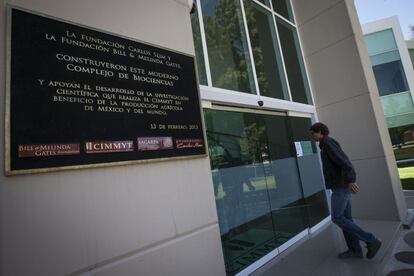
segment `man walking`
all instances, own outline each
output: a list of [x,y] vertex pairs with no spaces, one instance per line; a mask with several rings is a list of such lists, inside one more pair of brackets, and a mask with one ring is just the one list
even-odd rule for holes
[[311,135],[314,140],[319,142],[319,146],[321,150],[321,157],[323,165],[323,171],[325,180],[326,188],[332,190],[331,203],[331,211],[332,221],[342,229],[348,249],[337,256],[342,259],[349,258],[363,258],[362,248],[359,241],[365,241],[367,250],[366,259],[373,259],[381,246],[381,241],[372,234],[361,229],[352,219],[351,202],[351,194],[356,194],[360,190],[356,182],[356,174],[354,168],[349,159],[340,146],[338,142],[329,136],[329,130],[327,126],[321,123],[316,123],[310,129]]

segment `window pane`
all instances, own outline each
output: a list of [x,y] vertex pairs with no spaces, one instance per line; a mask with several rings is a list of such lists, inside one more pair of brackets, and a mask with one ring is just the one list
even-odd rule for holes
[[283,73],[283,69],[281,59],[278,48],[274,25],[271,13],[262,8],[250,1],[245,1],[245,9],[251,44],[259,87],[260,95],[289,100],[285,79]]
[[307,208],[303,196],[301,182],[297,165],[296,155],[293,148],[293,143],[289,131],[287,123],[287,117],[266,115],[262,115],[265,122],[266,136],[266,148],[269,152],[268,157],[264,162],[267,183],[273,219],[275,227],[277,246],[281,245],[308,227]]
[[272,0],[273,8],[275,12],[292,22],[294,22],[294,20],[292,8],[290,4],[290,0]]
[[213,86],[242,92],[255,93],[255,89],[249,56],[246,37],[239,0],[201,0],[202,5],[203,19],[205,29],[207,46]]
[[368,51],[369,55],[374,55],[376,54],[394,50],[398,49],[394,36],[392,29],[382,31],[373,33],[365,35],[364,37],[365,41]]
[[[274,115],[204,109],[207,132],[208,146],[222,243],[227,273],[232,276],[267,254],[310,226],[315,224],[326,217],[328,213],[321,171],[315,143],[307,143],[310,120],[300,118],[296,121],[289,122],[289,117]],[[296,140],[303,141],[305,156],[301,159],[296,157],[294,144]],[[294,124],[296,128],[292,130],[290,124]],[[305,191],[306,197],[302,196]]]
[[264,145],[263,141],[265,129],[257,114],[209,110],[205,110],[208,144],[220,230],[227,274],[233,275],[276,248],[275,236],[267,191],[267,186],[262,159],[264,155]]
[[414,141],[414,124],[411,124],[403,126],[388,129],[390,134],[391,140],[394,147],[394,151],[396,159],[396,160],[400,160],[409,159],[414,157],[413,155],[412,148],[410,147],[404,147],[404,144],[412,144]]
[[202,46],[199,19],[197,11],[196,11],[191,14],[191,19],[193,34],[193,38],[194,42],[196,59],[199,78],[199,82],[203,85],[207,85],[207,79],[206,74],[205,63]]
[[[265,5],[270,7],[270,2],[269,1],[271,0],[257,0],[260,2],[264,4],[265,4]],[[253,0],[249,0],[251,1]]]
[[392,116],[390,117],[386,117],[387,124],[388,128],[391,128],[403,126],[411,124],[414,122],[414,113],[412,112],[410,113]]
[[301,53],[300,48],[298,37],[295,29],[284,22],[277,20],[277,26],[281,43],[282,50],[290,87],[293,102],[307,103],[305,104],[313,104],[310,96],[309,87],[306,76],[302,57]]
[[385,97],[380,97],[380,99],[383,109],[384,115],[387,117],[404,114],[410,113],[414,112],[414,105],[412,99],[410,90],[406,92],[403,92]]
[[372,66],[376,66],[377,65],[386,63],[394,61],[401,60],[401,58],[398,50],[394,50],[396,51],[390,51],[383,53],[371,56],[370,57],[371,62]]
[[382,96],[396,93],[408,91],[408,86],[404,71],[403,66],[400,60],[396,61],[383,64],[373,66],[374,73],[376,81],[380,96]]
[[295,143],[299,143],[302,150],[302,156],[298,156],[297,160],[305,199],[304,200],[307,207],[307,211],[309,218],[309,223],[311,227],[315,225],[328,216],[329,214],[323,177],[321,173],[321,168],[316,143],[310,139],[309,132],[308,131],[312,124],[310,118],[289,117],[293,140]]
[[414,67],[414,49],[409,49],[409,51],[411,59],[413,65]]

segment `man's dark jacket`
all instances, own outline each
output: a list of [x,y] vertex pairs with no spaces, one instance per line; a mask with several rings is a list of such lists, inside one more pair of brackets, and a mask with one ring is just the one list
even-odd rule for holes
[[321,157],[323,165],[323,170],[325,181],[326,188],[330,189],[342,187],[347,187],[350,183],[354,183],[356,180],[356,174],[354,168],[349,159],[340,146],[338,142],[329,136],[325,136],[323,140],[321,141],[319,146],[321,150]]

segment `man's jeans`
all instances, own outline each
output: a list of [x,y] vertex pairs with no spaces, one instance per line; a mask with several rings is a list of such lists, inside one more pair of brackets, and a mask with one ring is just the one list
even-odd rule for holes
[[361,252],[362,250],[359,242],[360,240],[368,243],[372,242],[376,240],[375,236],[372,233],[366,232],[353,222],[352,216],[351,203],[351,192],[346,188],[333,188],[332,190],[331,203],[332,221],[342,229],[347,245],[349,249],[354,251]]

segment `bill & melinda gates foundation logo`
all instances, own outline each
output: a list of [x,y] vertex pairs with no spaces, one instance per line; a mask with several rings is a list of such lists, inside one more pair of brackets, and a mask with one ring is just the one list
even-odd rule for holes
[[71,155],[75,155],[80,154],[80,144],[30,144],[26,145],[18,145],[18,158],[33,157],[52,156]]

